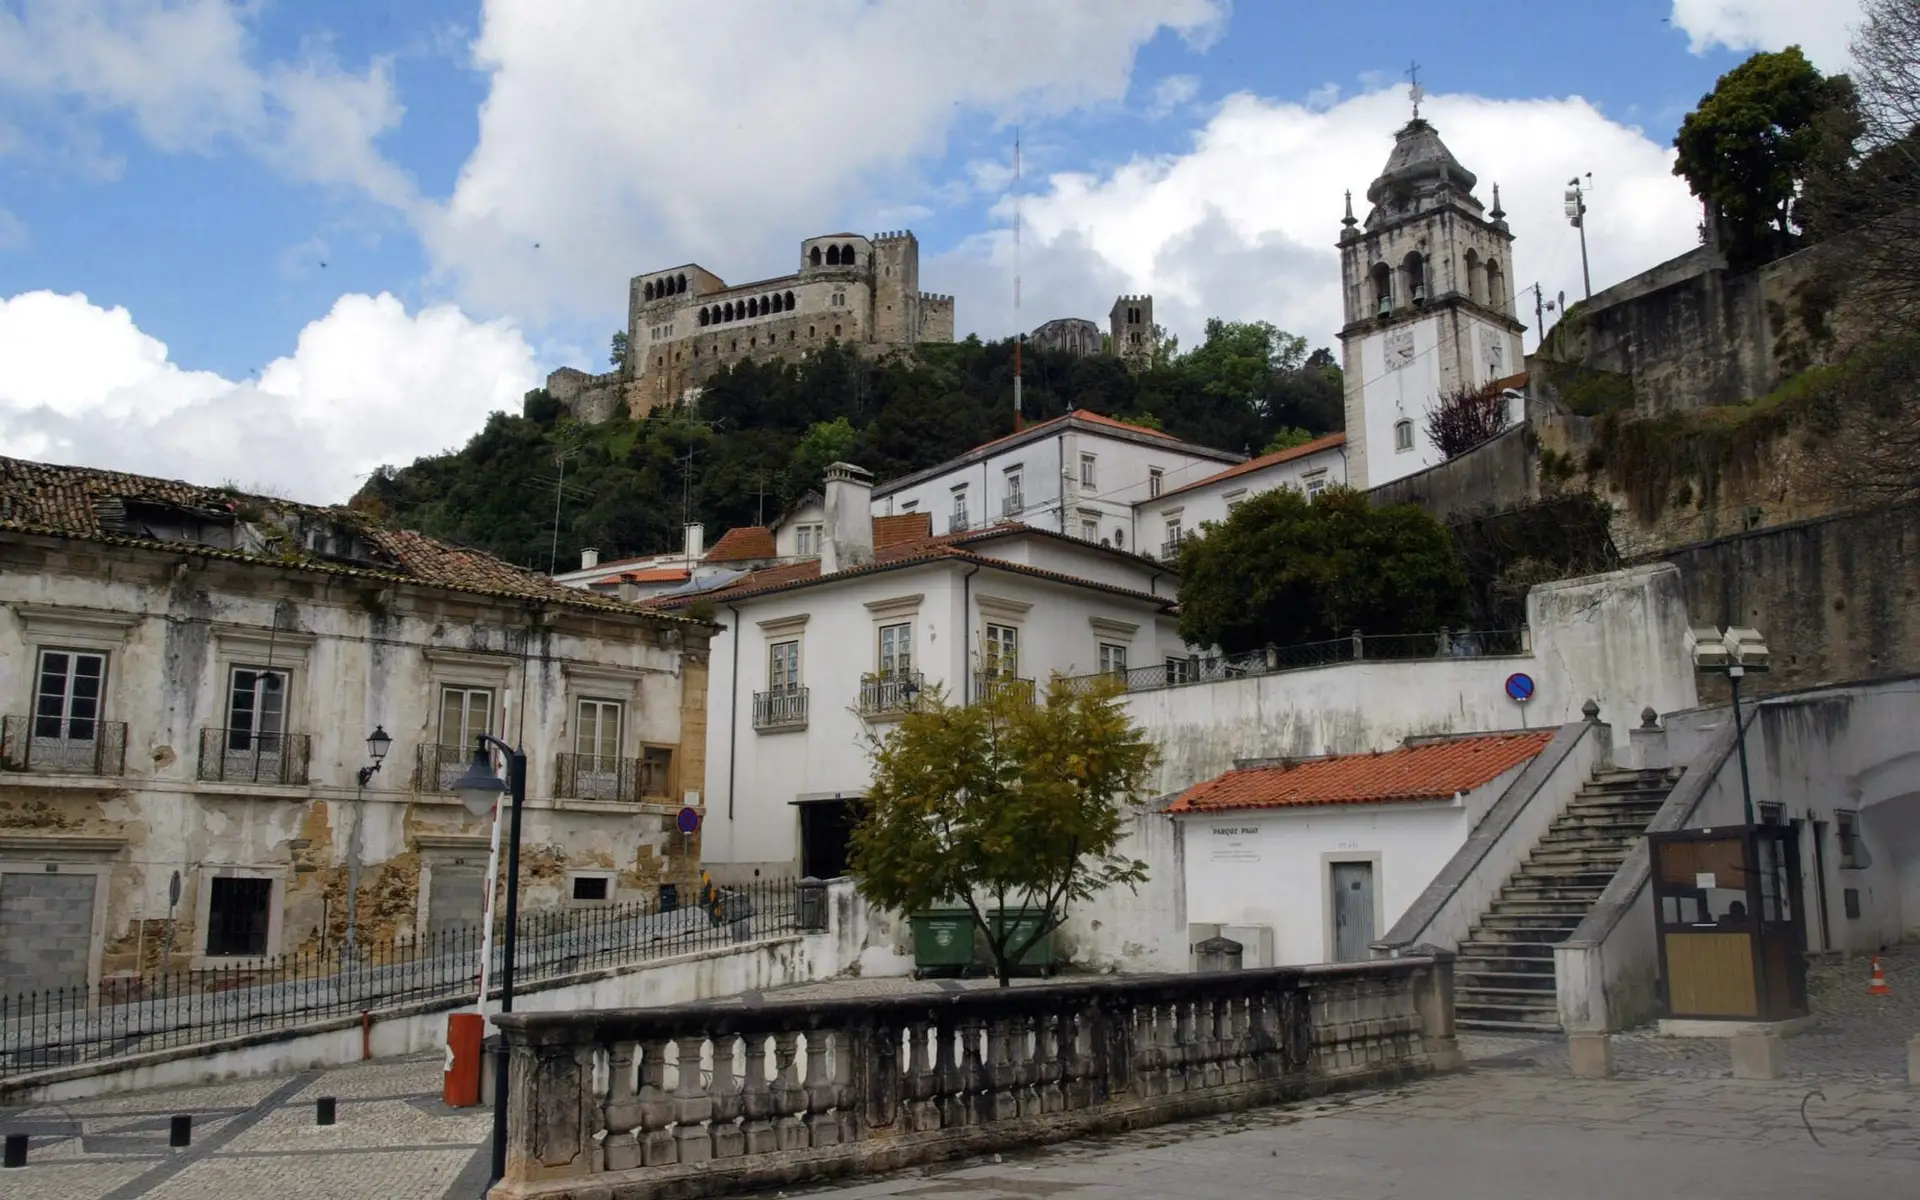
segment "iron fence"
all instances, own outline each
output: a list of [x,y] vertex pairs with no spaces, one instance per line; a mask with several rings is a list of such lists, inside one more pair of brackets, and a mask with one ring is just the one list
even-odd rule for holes
[[980,702],[989,703],[1004,695],[1018,701],[1032,702],[1035,690],[1035,683],[1033,679],[995,672],[977,672],[974,677],[974,695]]
[[7,716],[0,723],[0,767],[15,772],[46,772],[103,776],[123,776],[125,768],[126,724],[116,721]]
[[1165,659],[1162,663],[1121,672],[1102,672],[1068,678],[1066,683],[1078,693],[1091,689],[1098,680],[1118,680],[1127,693],[1212,682],[1357,661],[1481,658],[1517,655],[1527,651],[1527,630],[1457,631],[1442,630],[1436,633],[1363,636],[1360,632],[1336,639],[1264,649],[1236,655],[1200,655]]
[[309,735],[281,733],[265,733],[239,729],[202,728],[200,738],[197,778],[203,781],[236,782],[302,785],[308,783]]
[[[110,978],[97,987],[81,985],[0,996],[0,1077],[306,1025],[419,1003],[473,997],[477,992],[483,929],[477,924],[448,926],[427,936],[303,950],[267,962],[164,970],[137,977]],[[774,937],[799,930],[795,885],[789,881],[762,880],[696,897],[693,902],[677,906],[671,893],[653,901],[543,910],[520,915],[515,989],[573,974]],[[489,980],[497,991],[504,952],[496,938]]]
[[641,761],[633,758],[561,752],[557,755],[555,793],[558,799],[585,799],[632,802],[641,795]]
[[753,724],[756,729],[763,729],[805,726],[808,719],[809,689],[803,685],[762,692],[755,692],[753,698]]
[[869,716],[902,713],[913,710],[924,691],[924,678],[921,672],[896,672],[883,675],[863,677],[860,684],[858,710],[862,715]]
[[423,792],[450,792],[452,783],[463,776],[471,763],[474,752],[472,746],[429,744],[420,744],[416,748],[415,790]]

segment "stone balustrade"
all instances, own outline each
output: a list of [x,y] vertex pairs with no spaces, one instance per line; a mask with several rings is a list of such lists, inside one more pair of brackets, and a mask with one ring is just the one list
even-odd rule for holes
[[873,1171],[1230,1110],[1456,1067],[1450,954],[1373,962],[1184,975],[1117,977],[1000,989],[742,1005],[722,1003],[597,1012],[510,1014],[497,1019],[510,1048],[509,1158],[493,1197],[679,1198],[722,1194]]

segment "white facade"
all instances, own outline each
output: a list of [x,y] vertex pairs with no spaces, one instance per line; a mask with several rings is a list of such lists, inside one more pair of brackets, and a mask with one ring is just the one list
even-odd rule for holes
[[1449,801],[1320,805],[1200,813],[1175,817],[1184,828],[1186,904],[1189,923],[1241,930],[1270,930],[1275,965],[1337,961],[1333,897],[1336,864],[1354,864],[1369,882],[1370,928],[1355,943],[1366,944],[1385,934],[1465,842],[1466,837],[1523,768],[1524,763],[1486,785]]
[[874,494],[874,515],[928,512],[936,535],[1012,520],[1136,553],[1155,554],[1135,507],[1159,492],[1201,480],[1243,457],[1078,411],[977,448],[960,457],[877,488]]
[[1145,553],[1167,556],[1177,551],[1178,541],[1201,530],[1204,525],[1224,521],[1238,504],[1254,495],[1288,486],[1311,497],[1328,487],[1346,484],[1345,435],[1332,434],[1301,447],[1259,457],[1189,485],[1141,500],[1136,505],[1136,525],[1145,541]]

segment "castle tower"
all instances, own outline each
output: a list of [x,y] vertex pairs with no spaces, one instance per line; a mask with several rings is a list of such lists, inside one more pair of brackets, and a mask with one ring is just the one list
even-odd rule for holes
[[876,234],[872,240],[873,251],[871,271],[874,310],[872,320],[873,337],[877,343],[906,344],[918,341],[920,328],[917,238],[908,230]]
[[1112,351],[1131,368],[1137,370],[1150,362],[1155,348],[1152,295],[1120,295],[1109,313]]
[[1349,483],[1361,489],[1378,486],[1437,464],[1442,458],[1426,437],[1426,420],[1444,394],[1511,376],[1523,370],[1522,337],[1526,326],[1515,317],[1511,268],[1513,236],[1500,209],[1497,185],[1490,212],[1472,195],[1477,178],[1457,161],[1416,107],[1415,117],[1395,134],[1395,146],[1381,175],[1367,189],[1370,210],[1363,224],[1355,219],[1349,192],[1339,240],[1345,317],[1342,331]]

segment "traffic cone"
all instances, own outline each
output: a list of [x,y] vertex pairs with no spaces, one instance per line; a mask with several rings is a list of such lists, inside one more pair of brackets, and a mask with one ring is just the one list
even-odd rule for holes
[[1892,995],[1892,990],[1885,978],[1879,958],[1876,954],[1872,959],[1872,971],[1867,994],[1878,996]]

